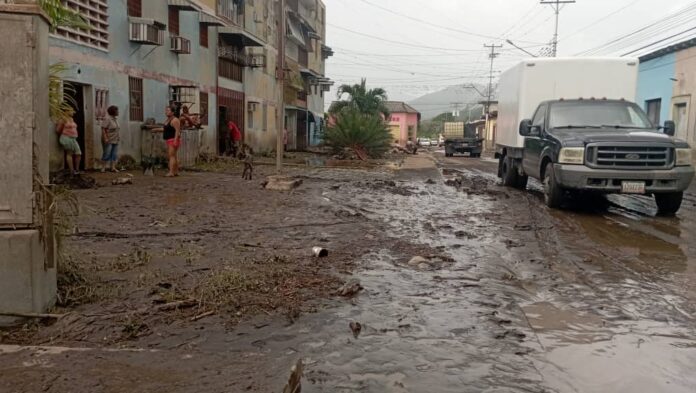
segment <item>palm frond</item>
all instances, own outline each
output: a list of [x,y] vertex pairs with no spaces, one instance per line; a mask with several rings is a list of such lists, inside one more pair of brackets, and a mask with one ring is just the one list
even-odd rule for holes
[[39,0],[39,4],[43,10],[48,15],[51,25],[51,29],[54,30],[58,27],[64,27],[87,30],[91,29],[90,24],[78,13],[66,7],[61,0]]
[[68,82],[64,82],[60,75],[68,69],[63,63],[56,63],[49,66],[49,115],[52,121],[57,123],[63,120],[66,120],[72,116],[74,109],[77,105],[73,98],[76,91],[74,86]]

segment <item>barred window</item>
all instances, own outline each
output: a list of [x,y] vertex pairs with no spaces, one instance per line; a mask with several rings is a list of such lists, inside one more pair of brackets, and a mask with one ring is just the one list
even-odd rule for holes
[[96,120],[101,121],[107,117],[107,110],[109,106],[109,90],[103,89],[95,89],[95,114]]
[[127,6],[128,16],[137,17],[142,17],[142,0],[128,0],[127,2]]
[[200,117],[201,125],[208,125],[208,102],[209,98],[208,93],[201,92],[200,95]]
[[109,46],[108,21],[108,9],[107,0],[62,0],[62,3],[68,8],[80,14],[90,26],[89,30],[75,28],[59,27],[55,30],[55,35],[70,41],[94,48],[104,50],[108,50]]
[[129,87],[130,109],[130,121],[144,121],[143,95],[143,80],[139,78],[129,77]]

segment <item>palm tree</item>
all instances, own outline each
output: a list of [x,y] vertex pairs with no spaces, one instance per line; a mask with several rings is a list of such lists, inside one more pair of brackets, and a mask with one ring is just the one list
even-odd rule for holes
[[[387,118],[389,115],[389,111],[384,102],[387,100],[387,94],[385,90],[380,88],[367,89],[365,77],[360,84],[349,85],[345,84],[340,86],[338,90],[338,97],[340,101],[335,102],[330,109],[330,113],[335,114],[342,112],[347,108],[356,110],[363,114],[375,115],[382,114]],[[348,100],[342,100],[344,95],[349,95]]]
[[61,0],[38,0],[39,5],[47,15],[51,24],[51,29],[54,31],[57,26],[82,29],[86,30],[90,29],[89,23],[78,13],[66,7]]

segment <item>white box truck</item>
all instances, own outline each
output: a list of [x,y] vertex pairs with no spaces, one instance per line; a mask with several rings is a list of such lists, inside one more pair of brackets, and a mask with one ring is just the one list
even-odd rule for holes
[[675,124],[668,120],[663,127],[651,123],[642,109],[633,102],[636,92],[638,69],[638,60],[630,58],[557,58],[525,60],[502,74],[499,85],[499,108],[496,156],[499,160],[498,174],[506,186],[525,188],[530,175],[543,183],[546,204],[554,208],[561,207],[567,194],[576,192],[626,193],[654,195],[660,213],[666,215],[676,214],[681,205],[684,190],[688,188],[694,176],[690,148],[686,142],[674,138]]

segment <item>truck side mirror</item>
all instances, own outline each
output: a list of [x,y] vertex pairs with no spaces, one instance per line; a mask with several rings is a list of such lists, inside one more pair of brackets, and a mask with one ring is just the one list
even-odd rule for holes
[[519,134],[526,137],[531,135],[532,124],[532,120],[528,119],[524,119],[526,120],[522,120],[519,126]]
[[666,135],[673,136],[676,134],[676,125],[674,121],[673,121],[667,120],[669,121],[665,121],[664,128],[664,132]]

